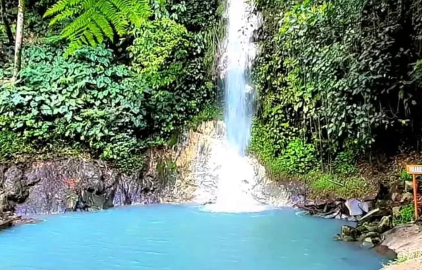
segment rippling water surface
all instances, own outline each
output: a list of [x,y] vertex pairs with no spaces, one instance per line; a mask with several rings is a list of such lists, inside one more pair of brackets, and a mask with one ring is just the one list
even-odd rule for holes
[[383,259],[371,251],[364,250],[354,245],[333,241],[332,236],[339,231],[341,222],[331,221],[298,215],[292,210],[277,210],[248,214],[229,214],[205,212],[196,207],[167,205],[160,206],[130,207],[95,213],[69,214],[49,217],[42,223],[17,227],[0,233],[0,270],[133,270],[137,269],[178,270],[310,270],[375,270],[380,268]]

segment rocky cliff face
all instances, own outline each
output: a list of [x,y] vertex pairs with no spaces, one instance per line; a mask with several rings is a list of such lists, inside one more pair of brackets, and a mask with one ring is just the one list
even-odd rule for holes
[[[220,183],[221,169],[225,162],[231,162],[227,158],[227,146],[224,139],[225,135],[225,129],[223,121],[210,121],[201,124],[196,130],[191,130],[182,137],[178,147],[179,151],[177,156],[176,161],[180,174],[177,182],[186,190],[185,197],[189,197],[191,201],[198,203],[211,203],[215,201]],[[238,188],[250,194],[259,202],[275,206],[285,206],[290,204],[293,198],[288,190],[292,190],[289,187],[270,181],[266,176],[265,170],[254,157],[245,157],[245,163],[249,164],[249,168],[253,170],[253,173],[247,176]],[[222,179],[225,181],[230,181],[230,179]],[[242,171],[237,173],[242,176]]]
[[14,211],[18,214],[58,213],[68,211],[106,209],[118,205],[123,205],[144,202],[148,203],[159,202],[158,184],[139,172],[129,176],[123,175],[108,166],[106,162],[74,159],[66,159],[47,162],[38,162],[30,164],[21,164],[8,167],[4,166],[0,167],[0,211]]
[[[68,211],[88,211],[133,204],[144,204],[169,202],[180,203],[186,202],[203,203],[211,202],[215,199],[218,183],[218,169],[221,164],[216,158],[215,151],[222,151],[221,145],[224,134],[224,126],[222,122],[210,121],[203,124],[195,130],[191,130],[183,134],[178,144],[171,149],[161,150],[151,150],[148,154],[149,159],[147,169],[137,171],[130,175],[123,175],[104,161],[77,159],[73,158],[13,165],[0,165],[0,216],[6,213],[15,213],[21,215],[48,213],[58,213]],[[285,187],[269,181],[265,176],[265,170],[255,159],[250,158],[255,174],[252,180],[245,181],[244,185],[253,195],[260,202],[279,206],[288,204],[290,196],[286,191]]]

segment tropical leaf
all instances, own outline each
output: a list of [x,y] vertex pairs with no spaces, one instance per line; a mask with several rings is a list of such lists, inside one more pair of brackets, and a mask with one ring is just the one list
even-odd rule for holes
[[130,26],[139,27],[149,18],[151,11],[147,0],[104,0],[100,1],[96,0],[61,0],[47,10],[44,17],[53,17],[49,25],[68,22],[61,32],[61,38],[69,40],[69,47],[65,55],[70,55],[83,45],[95,46],[102,43],[107,39],[113,42],[117,36],[124,36],[130,28]]

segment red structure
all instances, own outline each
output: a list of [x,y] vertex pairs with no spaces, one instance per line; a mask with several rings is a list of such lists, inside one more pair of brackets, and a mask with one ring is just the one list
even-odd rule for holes
[[418,184],[417,175],[422,175],[422,165],[407,165],[406,168],[407,172],[413,176],[413,195],[414,201],[415,215],[415,219],[416,221],[419,217],[419,205],[421,200],[420,196],[418,199]]

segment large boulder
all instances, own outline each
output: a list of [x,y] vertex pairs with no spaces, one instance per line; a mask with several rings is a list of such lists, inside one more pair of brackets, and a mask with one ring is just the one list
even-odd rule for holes
[[383,233],[382,237],[384,240],[382,244],[383,245],[394,251],[398,254],[409,254],[413,252],[422,250],[422,232],[421,228],[417,225],[404,225],[398,226],[384,233]]

